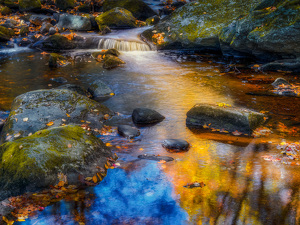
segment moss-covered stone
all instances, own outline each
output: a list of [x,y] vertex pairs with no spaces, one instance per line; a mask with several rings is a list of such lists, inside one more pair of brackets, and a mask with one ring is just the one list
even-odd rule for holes
[[48,127],[56,127],[65,124],[76,124],[80,125],[88,121],[90,127],[100,129],[104,120],[104,115],[107,114],[112,117],[113,112],[105,106],[73,91],[62,89],[61,90],[55,89],[49,90],[40,90],[28,92],[19,96],[14,99],[9,117],[8,117],[1,134],[1,142],[10,141],[21,137],[25,137],[32,133],[34,133],[39,130],[45,129]]
[[96,17],[96,19],[95,19],[98,25],[98,26],[100,30],[103,26],[107,26],[111,28],[133,28],[138,27],[135,17],[133,16],[131,12],[125,9],[121,8],[114,8]]
[[147,19],[146,19],[145,23],[146,21],[146,24],[150,26],[155,25],[160,21],[160,17],[156,15],[157,16],[150,17]]
[[76,44],[71,40],[64,36],[59,34],[55,34],[43,40],[35,45],[33,46],[36,47],[41,48],[41,49],[50,51],[54,51],[58,52],[62,50],[67,50],[76,48]]
[[274,1],[272,0],[265,0],[260,4],[251,12],[247,15],[239,19],[232,22],[231,24],[224,28],[220,34],[220,41],[223,52],[229,54],[233,50],[252,55],[261,58],[269,60],[281,58],[294,58],[300,56],[300,10],[299,1],[281,0]]
[[[161,20],[154,28],[143,33],[143,35],[150,41],[156,44],[159,48],[170,49],[176,49],[180,48],[189,49],[195,49],[220,50],[218,33],[230,22],[239,16],[249,13],[250,9],[258,4],[262,0],[252,0],[248,1],[240,0],[220,0],[216,1],[204,0],[199,1],[193,1],[177,9],[170,15]],[[153,35],[158,34],[160,35]]]
[[27,11],[39,9],[41,8],[41,4],[40,0],[19,0],[19,9],[22,11]]
[[[0,200],[4,199],[12,195],[19,195],[25,192],[33,191],[37,191],[43,188],[49,188],[50,185],[56,185],[59,181],[58,174],[63,173],[67,178],[68,184],[80,185],[81,183],[77,176],[81,175],[84,177],[94,177],[99,170],[99,167],[105,168],[107,157],[113,157],[111,152],[99,138],[89,134],[79,126],[68,125],[68,126],[48,129],[39,131],[29,137],[25,137],[15,141],[6,143],[0,146]],[[97,178],[97,182],[101,181]]]
[[29,32],[29,27],[27,25],[23,25],[20,29],[20,36],[26,36],[30,31]]
[[107,55],[106,56],[103,61],[104,61],[103,66],[104,69],[112,69],[117,67],[121,65],[121,64],[125,64],[125,62],[117,57],[109,54]]
[[232,107],[230,106],[226,107],[216,105],[204,104],[198,104],[188,111],[187,116],[186,123],[188,127],[195,128],[200,128],[211,129],[217,131],[223,131],[228,133],[233,133],[237,131],[243,134],[247,135],[251,135],[254,129],[261,125],[265,122],[265,116],[264,114],[242,108]]
[[0,12],[2,16],[3,14],[3,16],[11,14],[11,9],[9,7],[5,6],[1,8],[0,6]]
[[73,0],[56,0],[55,2],[57,7],[62,10],[65,10],[69,8],[73,8],[75,5],[75,1]]
[[14,35],[14,31],[11,29],[9,29],[3,26],[0,26],[0,42],[7,41],[11,40],[9,39],[12,38]]
[[103,12],[108,11],[116,7],[118,7],[126,9],[130,11],[133,15],[135,17],[140,20],[146,20],[146,19],[155,15],[157,14],[146,4],[146,3],[141,0],[105,0],[102,7]]
[[55,53],[51,53],[49,59],[49,67],[52,68],[57,68],[58,66],[58,60],[65,60],[67,59],[63,56],[59,54]]

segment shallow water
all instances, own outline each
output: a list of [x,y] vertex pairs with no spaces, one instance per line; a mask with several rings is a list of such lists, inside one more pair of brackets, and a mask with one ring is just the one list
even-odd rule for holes
[[[149,51],[145,52],[123,52],[120,57],[126,62],[125,66],[109,71],[102,69],[101,65],[89,57],[78,57],[69,65],[53,70],[47,66],[49,55],[43,55],[39,52],[23,52],[16,54],[8,54],[0,61],[0,110],[8,110],[14,97],[28,91],[44,88],[48,89],[61,85],[49,80],[53,77],[65,77],[69,83],[79,84],[86,87],[94,80],[100,78],[111,87],[116,95],[103,103],[121,115],[109,124],[132,124],[131,113],[135,107],[148,107],[156,110],[166,117],[165,121],[150,127],[141,127],[141,136],[132,142],[120,137],[115,133],[99,137],[106,142],[110,142],[114,151],[118,154],[120,167],[108,171],[108,175],[97,187],[86,189],[88,204],[84,201],[61,201],[52,205],[31,217],[22,224],[207,224],[299,224],[299,191],[300,172],[298,167],[263,160],[261,156],[268,154],[281,154],[275,147],[284,138],[291,141],[298,141],[299,137],[272,135],[266,138],[255,138],[223,135],[214,133],[200,133],[189,130],[185,124],[186,112],[197,103],[225,103],[260,111],[268,111],[272,118],[270,123],[282,122],[290,126],[299,126],[300,113],[299,98],[255,96],[245,94],[249,92],[268,89],[271,82],[284,73],[266,73],[244,70],[238,74],[231,72],[222,73],[225,63],[216,57],[209,58],[196,55],[186,56],[177,54]],[[192,145],[187,153],[169,153],[161,147],[162,141],[168,138],[183,138]],[[160,163],[144,160],[137,160],[137,156],[144,153],[172,156],[176,161],[165,163]],[[202,181],[206,186],[192,189],[184,188],[185,184]],[[285,74],[286,78],[291,82],[297,84],[297,75]],[[87,50],[69,53],[74,56]]]

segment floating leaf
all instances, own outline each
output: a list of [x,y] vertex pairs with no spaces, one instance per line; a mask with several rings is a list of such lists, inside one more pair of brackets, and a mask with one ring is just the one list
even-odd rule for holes
[[52,121],[50,122],[45,125],[50,126],[54,125],[54,122]]
[[93,178],[92,178],[94,183],[97,183],[98,179],[97,180],[97,176],[93,176]]

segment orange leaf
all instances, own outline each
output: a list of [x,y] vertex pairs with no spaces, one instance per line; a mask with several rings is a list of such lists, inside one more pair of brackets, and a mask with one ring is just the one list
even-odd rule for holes
[[66,115],[67,117],[71,117],[70,116],[67,112]]
[[96,183],[97,183],[98,179],[97,180],[97,176],[93,176],[93,182]]
[[45,125],[50,126],[54,125],[54,122],[52,121],[50,122]]

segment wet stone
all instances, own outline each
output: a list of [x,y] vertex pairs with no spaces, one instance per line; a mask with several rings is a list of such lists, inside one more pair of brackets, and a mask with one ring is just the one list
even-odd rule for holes
[[67,79],[66,79],[62,77],[58,77],[56,78],[50,78],[50,80],[58,83],[67,83],[68,82]]
[[144,155],[139,155],[138,158],[141,159],[145,159],[149,160],[160,161],[162,160],[167,162],[175,160],[174,159],[174,158],[166,156],[162,156],[151,154],[142,154]]
[[168,150],[170,150],[176,152],[187,151],[189,147],[189,143],[186,141],[182,139],[167,139],[163,141],[162,146]]
[[139,124],[152,124],[160,122],[164,120],[165,118],[165,117],[156,111],[152,109],[144,108],[135,108],[132,114],[132,119],[134,123]]
[[86,90],[80,86],[73,84],[66,84],[55,88],[53,89],[66,89],[68,90],[77,92],[77,93],[85,96],[90,98],[91,96],[91,94]]
[[129,126],[130,125],[119,125],[118,128],[118,133],[122,136],[127,138],[132,139],[140,135],[140,131],[137,128]]
[[91,94],[93,99],[97,101],[102,101],[106,100],[113,95],[113,91],[102,81],[98,79],[99,80],[94,81],[88,89],[89,93]]
[[272,84],[272,86],[276,88],[277,87],[282,86],[280,85],[291,86],[289,82],[283,78],[277,78]]

